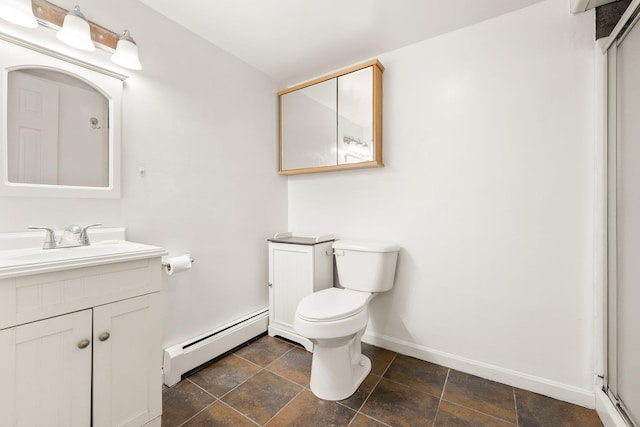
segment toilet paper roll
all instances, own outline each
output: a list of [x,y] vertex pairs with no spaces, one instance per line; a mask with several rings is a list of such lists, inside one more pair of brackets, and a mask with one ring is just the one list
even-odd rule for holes
[[183,255],[163,258],[163,264],[166,274],[171,275],[179,273],[188,270],[192,267],[192,257],[188,254]]

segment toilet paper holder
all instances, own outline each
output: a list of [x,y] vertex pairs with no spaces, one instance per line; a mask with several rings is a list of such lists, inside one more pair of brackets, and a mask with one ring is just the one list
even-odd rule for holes
[[[162,260],[161,267],[164,268],[165,268],[169,266],[170,264],[169,262],[163,261]],[[191,263],[195,263],[195,259],[192,257],[190,257],[190,259]]]

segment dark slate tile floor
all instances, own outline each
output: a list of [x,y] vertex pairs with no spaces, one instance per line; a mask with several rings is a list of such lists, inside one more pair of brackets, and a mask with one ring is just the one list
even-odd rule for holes
[[311,354],[299,346],[270,336],[263,336],[217,360],[170,388],[163,389],[162,427],[188,427],[301,426],[316,427],[339,426],[362,427],[399,426],[460,427],[507,426],[532,427],[602,427],[595,411],[399,354],[363,343],[363,352],[372,360],[372,371],[354,395],[342,401],[332,402],[316,398],[309,389]]

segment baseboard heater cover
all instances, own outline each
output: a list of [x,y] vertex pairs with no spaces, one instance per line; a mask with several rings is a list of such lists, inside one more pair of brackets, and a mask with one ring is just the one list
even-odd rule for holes
[[235,321],[184,342],[165,349],[163,361],[163,383],[171,388],[180,381],[183,374],[259,335],[267,331],[269,314],[268,308],[264,308],[241,318]]

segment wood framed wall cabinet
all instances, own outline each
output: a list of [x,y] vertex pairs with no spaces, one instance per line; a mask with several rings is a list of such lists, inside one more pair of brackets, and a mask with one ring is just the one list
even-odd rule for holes
[[280,153],[279,174],[289,175],[358,168],[383,167],[382,132],[382,76],[384,68],[378,60],[373,60],[292,87],[279,92],[280,120]]

